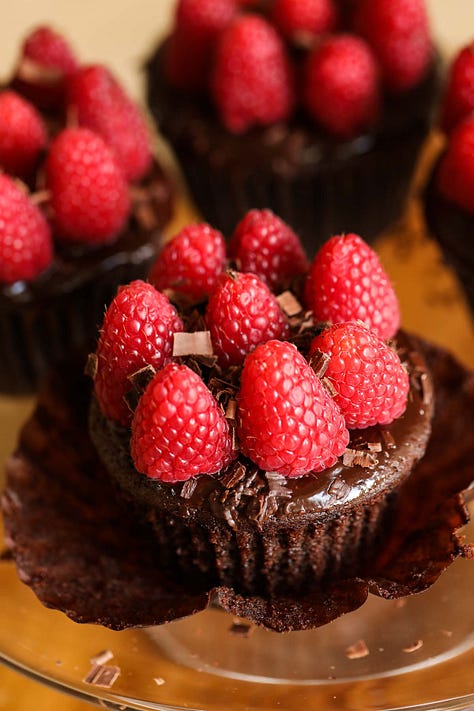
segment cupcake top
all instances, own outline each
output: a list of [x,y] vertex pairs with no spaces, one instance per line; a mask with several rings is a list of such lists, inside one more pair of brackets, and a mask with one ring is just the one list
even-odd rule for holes
[[[184,505],[214,506],[211,491],[221,480],[224,489],[259,473],[268,488],[268,476],[294,490],[294,501],[307,510],[348,503],[356,496],[371,494],[377,481],[374,471],[383,471],[384,486],[423,453],[430,428],[432,397],[429,375],[406,338],[397,335],[400,317],[396,295],[374,251],[355,234],[335,236],[322,247],[310,267],[295,233],[269,210],[251,210],[238,225],[228,248],[233,257],[226,257],[222,235],[205,223],[187,227],[165,246],[149,274],[150,283],[136,281],[122,288],[106,313],[96,352],[89,360],[96,399],[110,436],[121,438],[120,450],[130,450],[135,468],[147,479],[170,485],[169,496]],[[228,510],[222,505],[220,514],[226,518]]]
[[0,168],[5,172],[0,177],[0,201],[4,207],[0,238],[2,258],[0,281],[5,297],[27,292],[32,284],[42,283],[46,288],[61,281],[59,274],[67,275],[66,280],[73,279],[75,256],[79,272],[82,260],[87,253],[89,268],[93,260],[89,256],[95,251],[97,260],[107,257],[107,250],[119,252],[122,238],[129,239],[132,233],[150,236],[168,220],[170,212],[170,189],[163,173],[152,157],[151,139],[143,115],[105,65],[82,65],[64,38],[48,27],[39,27],[25,39],[12,79],[0,93]]
[[162,51],[162,70],[170,85],[185,93],[208,96],[221,122],[230,133],[241,134],[254,128],[290,120],[294,115],[302,115],[317,128],[339,139],[348,139],[372,129],[379,122],[385,98],[403,96],[421,84],[428,74],[433,58],[433,45],[424,0],[364,0],[355,4],[344,0],[314,0],[302,3],[297,0],[280,0],[245,2],[234,0],[178,0],[174,25]]

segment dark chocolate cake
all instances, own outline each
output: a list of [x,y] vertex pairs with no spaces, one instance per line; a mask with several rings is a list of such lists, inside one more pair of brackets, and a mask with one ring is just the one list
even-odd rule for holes
[[82,245],[57,245],[53,264],[33,282],[20,281],[9,285],[0,285],[0,331],[1,337],[0,360],[1,367],[0,390],[7,393],[31,392],[53,363],[78,350],[86,355],[94,346],[98,327],[103,317],[104,310],[115,294],[119,284],[144,276],[148,271],[161,244],[162,229],[172,215],[172,190],[169,180],[156,162],[149,175],[134,188],[131,215],[123,231],[113,243],[93,248]]
[[162,68],[163,47],[159,47],[146,66],[148,103],[160,130],[172,146],[198,209],[209,222],[230,236],[232,229],[250,208],[270,208],[291,224],[301,237],[309,255],[313,255],[322,242],[331,235],[352,229],[370,242],[385,228],[401,217],[419,152],[428,132],[437,91],[439,74],[438,63],[434,61],[428,74],[418,86],[403,94],[384,96],[383,111],[376,127],[349,140],[339,140],[318,129],[305,113],[299,110],[288,122],[250,130],[244,134],[233,135],[221,124],[209,99],[174,89],[164,78]]
[[[202,475],[182,484],[169,484],[151,479],[137,472],[130,455],[130,430],[119,427],[102,415],[96,403],[92,405],[90,428],[91,437],[112,478],[129,504],[149,526],[156,541],[160,564],[175,577],[186,579],[190,576],[206,585],[228,585],[240,593],[250,595],[302,594],[331,580],[350,577],[374,562],[390,531],[394,505],[399,487],[423,455],[430,432],[433,403],[431,380],[423,360],[406,335],[400,333],[396,344],[411,376],[410,398],[405,414],[388,426],[353,430],[350,443],[341,461],[323,472],[310,472],[296,479],[289,479],[274,472],[264,472],[240,453],[238,459],[214,476]],[[223,375],[218,386],[224,389]]]
[[435,237],[441,248],[446,261],[454,270],[460,281],[472,310],[474,310],[474,246],[472,237],[474,229],[474,215],[462,209],[444,197],[436,187],[437,165],[434,169],[424,193],[424,204],[425,216],[430,233]]
[[73,369],[58,370],[44,386],[36,409],[21,431],[17,452],[8,460],[6,488],[1,498],[7,545],[13,556],[21,579],[33,589],[44,605],[61,610],[77,622],[101,624],[116,629],[162,623],[203,610],[212,596],[223,609],[280,632],[317,627],[364,604],[368,592],[390,599],[416,593],[430,587],[457,556],[473,557],[472,549],[458,531],[468,520],[465,491],[474,479],[473,461],[472,416],[474,412],[474,377],[445,351],[421,341],[417,344],[432,373],[436,401],[432,432],[425,455],[402,487],[395,506],[393,526],[378,560],[355,571],[355,577],[332,580],[299,596],[245,596],[228,587],[191,589],[190,577],[180,583],[173,582],[157,563],[156,541],[147,528],[141,528],[129,506],[115,497],[111,482],[99,459],[87,433],[90,384]]

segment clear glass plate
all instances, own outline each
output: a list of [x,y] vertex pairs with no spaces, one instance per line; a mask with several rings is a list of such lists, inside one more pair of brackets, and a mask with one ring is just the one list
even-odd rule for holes
[[[392,711],[411,708],[449,710],[474,708],[474,562],[459,560],[447,571],[430,591],[399,601],[386,601],[370,596],[364,607],[318,630],[280,634],[249,626],[216,608],[161,627],[115,632],[96,626],[75,624],[61,613],[44,608],[29,589],[18,580],[13,562],[0,562],[0,658],[11,667],[53,687],[108,708],[131,709],[238,711],[316,709],[323,711],[334,709]],[[101,687],[85,681],[94,657],[106,649],[114,656],[104,663],[118,667],[121,672],[111,688]],[[473,525],[467,533],[473,539]]]

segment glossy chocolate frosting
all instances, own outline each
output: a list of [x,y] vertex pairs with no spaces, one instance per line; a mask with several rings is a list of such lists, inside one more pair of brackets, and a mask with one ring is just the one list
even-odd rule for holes
[[251,520],[260,528],[276,519],[282,522],[296,520],[303,522],[309,516],[311,520],[339,514],[358,504],[366,505],[383,491],[396,487],[411,471],[416,462],[422,457],[430,434],[433,409],[433,393],[430,376],[423,359],[406,334],[400,331],[395,342],[401,358],[408,369],[411,381],[410,393],[405,413],[390,425],[370,427],[363,430],[353,430],[347,451],[337,464],[322,472],[311,472],[294,480],[274,473],[262,471],[242,455],[224,470],[213,476],[203,475],[184,483],[170,484],[151,479],[135,470],[129,452],[129,430],[116,425],[102,416],[96,402],[92,402],[90,424],[91,437],[112,477],[127,495],[149,507],[165,510],[180,517],[206,519],[216,517],[225,522],[232,528],[238,528],[240,520]]

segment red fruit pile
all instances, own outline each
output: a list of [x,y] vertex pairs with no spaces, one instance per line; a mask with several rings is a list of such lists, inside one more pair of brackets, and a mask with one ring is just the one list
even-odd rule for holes
[[190,92],[208,92],[225,127],[234,134],[289,119],[295,110],[303,108],[319,127],[341,138],[349,138],[372,127],[377,120],[384,91],[397,93],[409,91],[423,79],[432,61],[433,51],[429,24],[424,0],[359,0],[355,3],[344,0],[273,0],[263,3],[232,0],[178,0],[174,28],[165,46],[163,67],[167,80],[178,89]]
[[[141,113],[107,69],[101,65],[81,66],[65,39],[48,27],[39,27],[26,38],[16,68],[7,88],[0,91],[0,170],[25,183],[25,204],[31,204],[26,187],[32,192],[41,191],[41,200],[32,199],[47,221],[56,240],[95,245],[109,242],[118,237],[130,214],[130,183],[144,177],[152,163],[151,141]],[[26,250],[24,262],[30,264],[29,268],[19,269],[18,251],[8,250],[3,239],[0,257],[4,265],[2,274],[9,274],[11,279],[33,279],[50,264],[53,258],[53,250],[42,250],[40,256],[32,238],[31,249],[26,239],[22,239],[22,249]],[[13,234],[18,228],[19,218],[11,213],[3,224],[3,232]],[[3,181],[0,186],[0,199],[5,200],[10,188]]]
[[436,184],[439,191],[446,199],[470,214],[474,214],[474,42],[461,49],[455,57],[448,73],[444,94],[442,98],[440,116],[440,126],[447,135],[447,143],[445,151],[442,155],[436,177]]
[[[385,340],[394,336],[400,320],[394,291],[375,253],[357,235],[335,236],[322,247],[309,270],[298,237],[284,222],[267,210],[252,210],[235,229],[228,258],[222,252],[222,236],[205,223],[188,226],[163,249],[150,273],[151,284],[137,281],[121,289],[106,314],[95,358],[94,391],[103,415],[132,429],[131,449],[136,468],[147,476],[169,482],[181,481],[202,473],[216,474],[240,454],[264,469],[293,478],[333,466],[349,444],[349,428],[361,428],[376,424],[388,424],[405,410],[409,387],[408,375],[397,354]],[[270,248],[264,262],[271,263],[271,281],[255,255],[246,251],[268,238],[276,250],[272,261]],[[237,271],[234,248],[238,245],[239,263],[249,264],[249,271]]]

